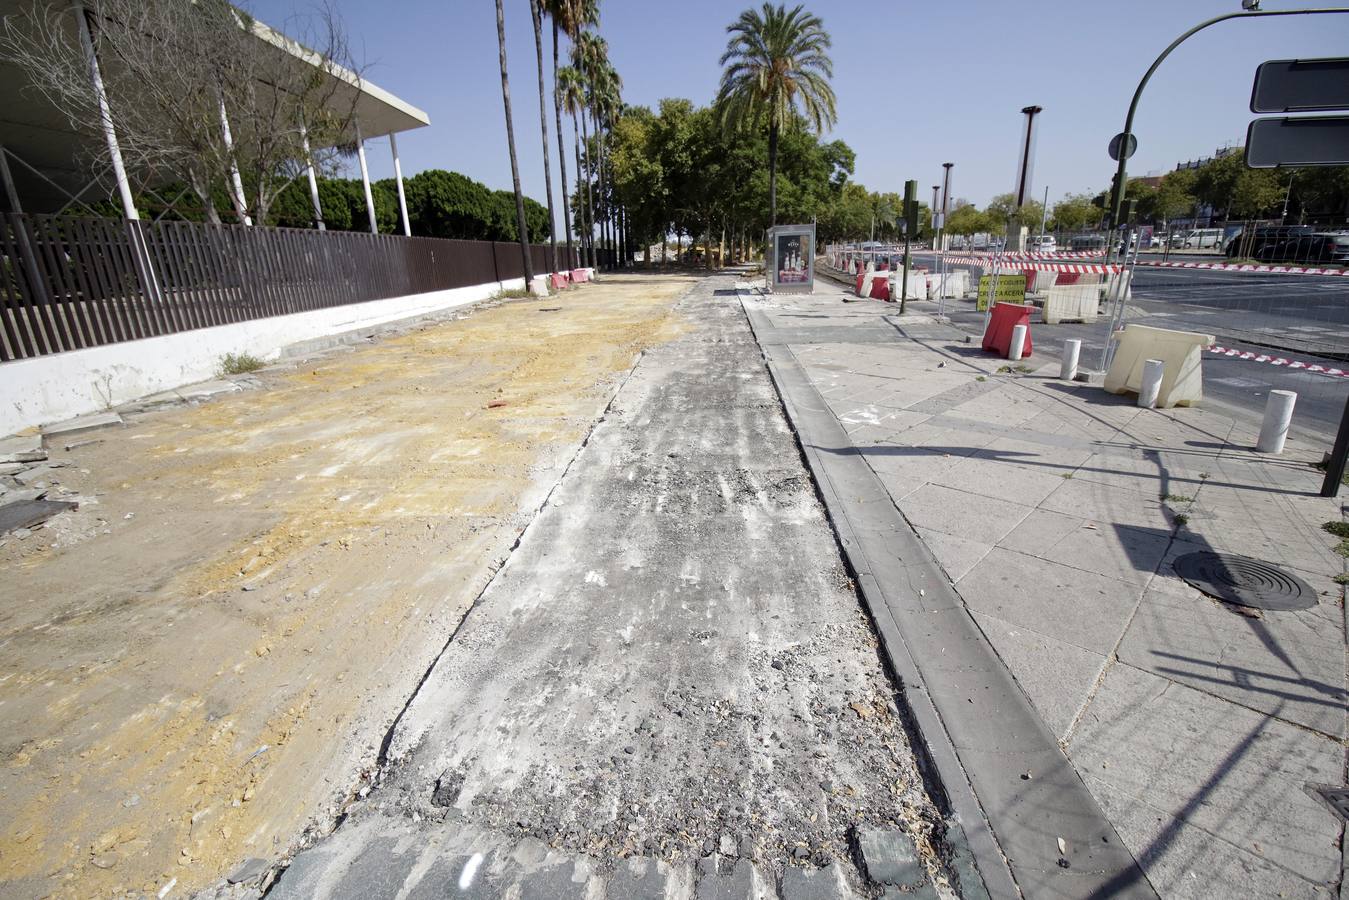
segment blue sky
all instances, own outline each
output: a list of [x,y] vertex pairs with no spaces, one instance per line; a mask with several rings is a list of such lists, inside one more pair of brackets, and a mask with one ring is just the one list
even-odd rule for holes
[[[832,35],[839,122],[832,133],[857,151],[856,180],[875,190],[899,191],[909,177],[920,181],[920,197],[929,198],[944,161],[954,162],[953,194],[980,203],[1013,187],[1024,105],[1041,105],[1034,196],[1049,186],[1051,203],[1068,191],[1102,190],[1114,170],[1105,145],[1121,129],[1130,96],[1147,65],[1179,33],[1203,19],[1240,8],[1240,0],[1025,0],[1015,3],[986,0],[808,0]],[[332,0],[372,81],[430,113],[432,125],[398,138],[405,176],[429,167],[457,170],[499,189],[511,186],[500,90],[494,0]],[[1217,146],[1241,142],[1250,118],[1248,103],[1255,66],[1267,59],[1349,55],[1349,15],[1252,19],[1221,23],[1187,41],[1165,62],[1144,94],[1135,126],[1140,148],[1129,166],[1134,174],[1170,170],[1180,160],[1210,155]],[[628,103],[654,105],[663,97],[680,96],[705,104],[715,93],[726,26],[748,3],[743,0],[601,0],[602,27]],[[542,200],[543,186],[533,39],[527,0],[505,0],[517,142],[526,192]],[[284,30],[289,17],[313,8],[307,0],[254,0],[249,7],[261,19]],[[393,174],[386,140],[368,147],[373,177]],[[1297,3],[1265,0],[1264,9],[1293,8]]]

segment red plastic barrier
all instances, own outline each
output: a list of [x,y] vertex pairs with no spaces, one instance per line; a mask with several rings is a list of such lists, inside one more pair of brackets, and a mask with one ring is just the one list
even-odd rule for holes
[[875,299],[888,301],[890,297],[889,283],[887,278],[873,278],[871,285],[870,298]]
[[1028,305],[1004,303],[999,302],[993,308],[989,324],[983,338],[982,346],[984,350],[994,352],[1007,359],[1010,355],[1011,338],[1014,326],[1021,324],[1026,326],[1026,334],[1022,358],[1031,357],[1032,347],[1030,327],[1030,315],[1033,308]]
[[565,289],[568,285],[569,279],[566,273],[551,273],[551,289],[556,290]]
[[583,269],[576,269],[571,271],[571,278],[574,283],[582,283],[587,281],[587,272]]
[[854,294],[860,297],[862,290],[862,285],[864,276],[863,272],[859,270],[856,277],[855,288]]

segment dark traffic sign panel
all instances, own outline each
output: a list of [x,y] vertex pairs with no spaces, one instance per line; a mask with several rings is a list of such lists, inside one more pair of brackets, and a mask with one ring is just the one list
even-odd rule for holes
[[1281,166],[1314,166],[1349,165],[1349,116],[1328,117],[1268,118],[1254,120],[1249,126],[1245,151],[1246,166],[1253,168],[1271,168]]
[[1251,112],[1259,114],[1297,112],[1326,111],[1349,109],[1349,58],[1326,58],[1305,60],[1276,60],[1265,62],[1257,68],[1250,105]]

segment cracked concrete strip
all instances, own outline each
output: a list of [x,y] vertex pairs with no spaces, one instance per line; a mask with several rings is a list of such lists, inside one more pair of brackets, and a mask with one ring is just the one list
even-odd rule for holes
[[[854,863],[852,835],[862,827],[897,827],[912,837],[929,874],[947,899],[960,869],[944,866],[943,823],[912,753],[871,625],[861,611],[738,301],[715,297],[712,278],[680,304],[688,333],[643,358],[554,494],[451,641],[393,733],[382,781],[343,827],[309,853],[334,859],[332,845],[369,842],[378,829],[355,829],[363,816],[420,818],[420,841],[452,840],[468,828],[491,834],[483,871],[514,841],[538,841],[564,858],[590,860],[606,878],[594,897],[741,895],[802,898],[873,896],[876,889]],[[332,896],[363,896],[360,886],[314,872],[305,861],[281,885],[308,897],[332,883]]]
[[[858,453],[789,348],[761,341],[761,348],[843,548],[880,632],[889,661],[904,683],[904,694],[956,815],[967,832],[975,860],[991,894],[998,897],[1064,895],[1157,896],[1103,812],[965,608],[962,600],[890,499],[879,479]],[[757,336],[771,332],[771,322],[744,292],[741,299]],[[1063,837],[1072,838],[1062,859],[1056,842]]]

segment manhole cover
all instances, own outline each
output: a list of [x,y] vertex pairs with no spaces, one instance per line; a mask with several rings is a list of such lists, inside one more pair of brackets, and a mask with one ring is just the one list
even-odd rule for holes
[[1192,586],[1206,594],[1228,603],[1267,610],[1295,610],[1311,608],[1317,603],[1315,592],[1300,578],[1262,561],[1237,555],[1200,551],[1179,556],[1173,563],[1176,572]]

